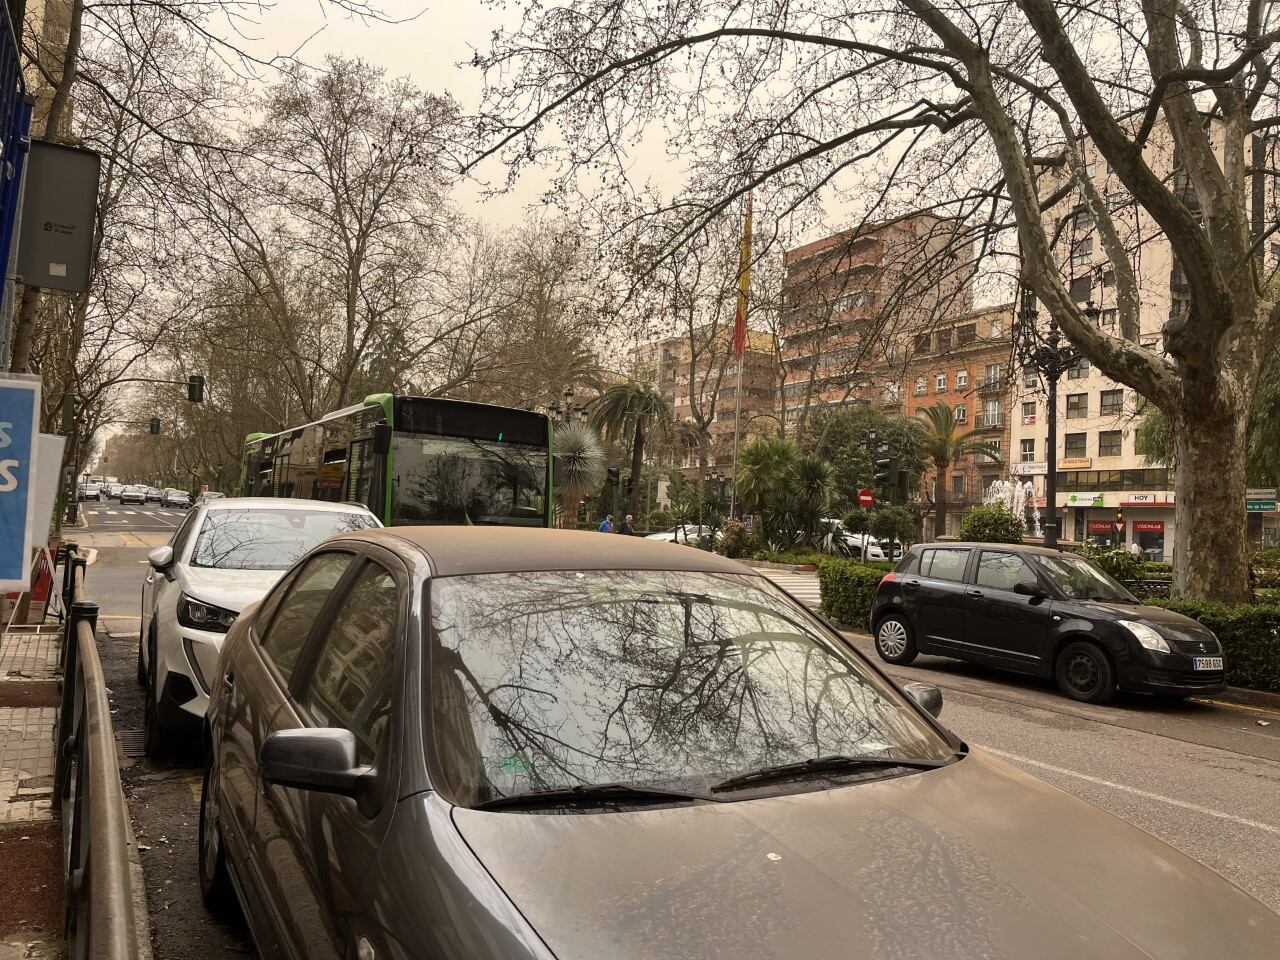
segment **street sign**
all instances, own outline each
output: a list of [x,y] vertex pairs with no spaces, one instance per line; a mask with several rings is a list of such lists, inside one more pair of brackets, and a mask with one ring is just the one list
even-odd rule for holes
[[873,491],[868,488],[863,488],[858,491],[858,504],[864,508],[869,508],[874,505],[875,499]]
[[1257,499],[1246,499],[1246,513],[1268,513],[1277,512],[1277,500],[1273,498],[1269,500]]
[[25,590],[28,586],[32,553],[35,542],[33,527],[35,500],[33,486],[39,422],[41,380],[37,377],[10,375],[0,377],[0,590]]
[[1089,507],[1094,506],[1103,507],[1103,495],[1099,492],[1074,492],[1066,495],[1065,502],[1066,506],[1071,507]]

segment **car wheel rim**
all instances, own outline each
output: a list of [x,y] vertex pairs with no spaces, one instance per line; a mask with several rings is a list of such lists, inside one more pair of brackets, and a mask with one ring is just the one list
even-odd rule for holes
[[881,626],[878,632],[878,644],[883,653],[892,657],[900,656],[905,650],[907,641],[905,628],[898,620],[887,620]]
[[1087,653],[1080,652],[1073,655],[1067,663],[1066,676],[1068,683],[1074,691],[1084,694],[1092,693],[1098,685],[1100,680],[1100,672],[1098,664],[1095,658]]

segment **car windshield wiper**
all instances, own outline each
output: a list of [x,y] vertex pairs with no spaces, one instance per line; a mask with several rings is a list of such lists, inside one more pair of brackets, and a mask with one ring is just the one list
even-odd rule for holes
[[711,787],[712,792],[719,792],[770,781],[786,779],[824,772],[848,772],[863,769],[885,768],[934,769],[946,765],[949,761],[918,760],[871,756],[829,755],[796,762],[768,766],[727,778]]
[[472,809],[483,809],[487,810],[528,806],[571,804],[595,805],[601,803],[648,803],[706,801],[712,798],[677,790],[620,783],[604,783],[600,784],[586,784],[521,793],[495,798],[470,805]]

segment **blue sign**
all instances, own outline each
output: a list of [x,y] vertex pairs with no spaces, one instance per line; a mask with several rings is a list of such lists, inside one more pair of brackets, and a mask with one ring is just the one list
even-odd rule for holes
[[25,590],[28,586],[32,551],[35,545],[31,527],[34,510],[34,490],[36,445],[39,423],[40,397],[40,379],[0,376],[0,589]]

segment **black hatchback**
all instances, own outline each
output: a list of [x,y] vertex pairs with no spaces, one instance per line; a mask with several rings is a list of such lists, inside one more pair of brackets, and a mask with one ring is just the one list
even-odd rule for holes
[[1217,637],[1200,623],[1177,613],[1143,604],[1118,582],[1082,556],[1033,546],[977,543],[927,543],[914,546],[880,583],[872,604],[871,623],[878,655],[892,664],[908,664],[920,653],[947,656],[1054,679],[1062,693],[1076,700],[1103,704],[1119,689],[1181,697],[1218,691],[1225,687],[1223,652]]

